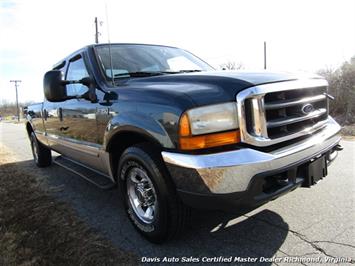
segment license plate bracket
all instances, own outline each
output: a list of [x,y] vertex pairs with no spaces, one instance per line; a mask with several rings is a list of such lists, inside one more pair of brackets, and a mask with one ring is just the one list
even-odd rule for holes
[[326,156],[322,156],[309,163],[306,169],[305,174],[304,186],[309,187],[315,184],[320,180],[327,175],[327,163]]

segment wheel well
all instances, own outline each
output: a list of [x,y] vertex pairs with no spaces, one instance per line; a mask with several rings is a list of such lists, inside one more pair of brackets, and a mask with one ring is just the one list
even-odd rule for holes
[[29,138],[30,137],[32,132],[33,132],[33,129],[30,123],[28,121],[26,124],[26,130],[28,134]]
[[122,154],[124,150],[133,145],[135,145],[141,143],[150,143],[157,147],[157,148],[161,148],[161,145],[155,141],[148,137],[138,133],[134,132],[123,132],[114,136],[112,140],[110,141],[108,146],[107,148],[107,152],[109,152],[110,156],[110,163],[113,176],[116,177],[117,175],[117,171],[118,163]]

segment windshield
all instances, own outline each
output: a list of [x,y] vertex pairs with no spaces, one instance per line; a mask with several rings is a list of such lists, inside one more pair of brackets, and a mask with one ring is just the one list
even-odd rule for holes
[[175,73],[201,71],[213,70],[213,68],[200,59],[189,53],[181,49],[170,47],[149,45],[119,44],[111,44],[112,64],[112,70],[109,54],[109,45],[104,45],[96,46],[95,48],[102,68],[107,78],[121,78],[133,76],[145,76],[141,74],[156,74]]

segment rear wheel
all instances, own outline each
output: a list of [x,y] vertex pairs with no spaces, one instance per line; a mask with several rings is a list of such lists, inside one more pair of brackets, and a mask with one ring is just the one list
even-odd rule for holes
[[45,167],[50,165],[52,160],[51,151],[51,150],[46,147],[38,141],[36,137],[34,132],[32,132],[30,136],[31,147],[34,160],[37,166],[41,167]]
[[119,181],[123,197],[124,204],[130,219],[137,230],[146,238],[151,242],[158,243],[173,237],[183,229],[189,215],[189,209],[183,205],[177,195],[164,164],[158,151],[151,144],[140,144],[128,148],[124,151],[121,157],[118,170],[119,176]]

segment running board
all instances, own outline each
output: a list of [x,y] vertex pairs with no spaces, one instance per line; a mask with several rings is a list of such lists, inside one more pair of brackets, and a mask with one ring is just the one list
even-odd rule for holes
[[92,184],[96,186],[101,189],[106,190],[113,188],[116,184],[112,182],[110,178],[107,176],[93,169],[87,167],[79,163],[67,158],[62,156],[58,156],[52,161],[56,164],[76,174]]

